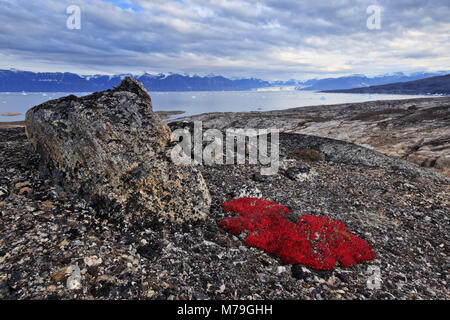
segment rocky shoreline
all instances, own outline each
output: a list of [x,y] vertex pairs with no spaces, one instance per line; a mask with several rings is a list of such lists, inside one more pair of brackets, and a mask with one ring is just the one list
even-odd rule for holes
[[[309,299],[449,299],[448,248],[449,244],[450,182],[444,175],[351,143],[322,137],[286,132],[280,134],[280,170],[274,176],[260,176],[261,165],[213,165],[195,166],[203,177],[211,198],[210,210],[203,220],[183,223],[157,223],[146,226],[135,224],[125,228],[102,214],[80,195],[68,192],[56,185],[54,179],[41,170],[44,159],[36,152],[22,128],[0,128],[0,299]],[[262,197],[282,204],[289,208],[292,221],[302,214],[324,215],[343,221],[350,231],[371,244],[377,255],[376,259],[347,268],[338,267],[329,271],[318,271],[298,265],[285,265],[278,258],[245,244],[243,235],[233,236],[217,225],[227,215],[220,206],[223,202],[244,195]],[[379,268],[380,287],[371,289],[368,285],[373,268]],[[191,122],[176,121],[169,124],[172,130],[192,126]],[[305,156],[304,150],[314,150],[320,157]],[[123,94],[108,92],[106,96]]]
[[204,128],[276,128],[283,132],[298,133],[325,137],[353,143],[369,148],[388,155],[403,159],[421,166],[433,169],[450,177],[450,97],[434,97],[402,100],[380,101],[346,104],[305,107],[263,112],[221,113],[210,113],[180,118],[170,121],[202,121]]

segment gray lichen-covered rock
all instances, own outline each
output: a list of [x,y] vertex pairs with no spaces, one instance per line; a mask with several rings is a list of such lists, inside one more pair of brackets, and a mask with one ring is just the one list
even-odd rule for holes
[[44,103],[29,110],[26,115],[26,124],[27,134],[35,149],[43,158],[46,170],[67,191],[80,195],[87,200],[101,213],[114,221],[150,226],[152,222],[183,222],[203,219],[209,210],[210,204],[210,195],[200,172],[192,166],[176,166],[167,155],[171,136],[171,131],[152,110],[151,98],[141,83],[131,78],[126,78],[119,86],[114,89],[79,98],[73,95]]

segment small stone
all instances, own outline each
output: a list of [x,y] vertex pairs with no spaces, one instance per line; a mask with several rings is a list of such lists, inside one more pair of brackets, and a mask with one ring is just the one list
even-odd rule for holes
[[294,167],[287,169],[285,173],[287,177],[294,181],[297,181],[302,182],[308,180],[309,180],[315,175],[316,175],[315,171],[313,170],[308,166],[296,166],[298,167]]
[[316,276],[314,276],[314,280],[320,283],[321,284],[325,284],[326,282],[324,279],[320,278],[319,278]]
[[6,281],[8,286],[15,290],[16,290],[19,288],[22,277],[23,276],[21,272],[19,271],[15,271],[10,274],[9,274],[7,279]]
[[147,298],[149,298],[149,299],[153,297],[155,295],[155,291],[153,290],[148,290],[146,294]]
[[33,194],[33,189],[29,187],[23,187],[25,188],[21,188],[18,193],[20,195],[29,195]]
[[157,241],[147,241],[147,244],[142,246],[138,247],[137,252],[138,254],[147,259],[152,260],[158,258],[161,254],[161,244]]
[[276,269],[276,273],[279,275],[285,272],[286,272],[286,267],[284,266],[278,266]]
[[408,189],[413,190],[417,189],[414,185],[407,183],[406,182],[403,186]]
[[223,293],[225,291],[226,287],[226,285],[224,284],[222,284],[219,289],[218,292],[219,293]]
[[30,186],[30,182],[29,181],[25,181],[25,182],[16,183],[15,186],[16,189],[20,189],[26,186]]
[[81,272],[80,268],[76,265],[70,265],[66,272],[71,274],[67,280],[66,285],[69,290],[79,290],[82,288],[81,279]]
[[306,279],[311,273],[308,269],[303,266],[299,264],[294,264],[291,268],[292,276],[297,279],[299,280]]
[[0,199],[4,199],[4,198],[8,197],[9,193],[8,188],[5,186],[0,186]]
[[97,256],[92,256],[90,257],[85,257],[84,259],[84,263],[89,267],[94,267],[100,265],[102,262],[102,258],[98,258]]
[[424,213],[417,211],[416,211],[412,213],[414,216],[419,218],[423,216],[424,214]]
[[42,202],[41,205],[43,207],[48,209],[52,209],[56,208],[52,201],[47,200],[47,201]]
[[68,267],[64,267],[57,272],[51,275],[51,278],[56,282],[58,282],[66,275]]
[[102,275],[97,278],[97,282],[103,281],[113,283],[116,281],[115,278],[109,275]]
[[254,173],[252,176],[252,180],[256,181],[257,182],[269,182],[273,181],[273,176],[263,175],[259,173]]
[[8,253],[7,253],[1,257],[0,258],[0,263],[2,263],[11,257],[12,256]]
[[47,286],[49,287],[47,288],[49,292],[55,292],[57,289],[58,288],[54,285],[49,285],[51,286]]
[[312,271],[315,275],[316,276],[320,279],[325,279],[323,280],[328,281],[331,277],[333,273],[333,271],[331,270],[312,270]]
[[201,292],[196,291],[195,290],[192,294],[193,299],[198,300],[208,300],[209,298],[208,296]]
[[231,195],[234,199],[243,198],[262,198],[262,192],[257,188],[253,186],[245,185],[244,186],[238,187],[232,190]]
[[58,246],[59,247],[61,248],[66,246],[70,243],[66,240],[68,239],[65,239],[59,243]]
[[327,283],[329,286],[333,286],[335,284],[336,280],[337,280],[335,276],[334,275],[332,276],[328,279]]

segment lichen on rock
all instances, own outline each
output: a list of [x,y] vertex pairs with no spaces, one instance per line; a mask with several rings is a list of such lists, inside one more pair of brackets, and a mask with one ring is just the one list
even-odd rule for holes
[[82,196],[101,214],[114,221],[149,227],[155,222],[183,222],[203,219],[209,211],[210,203],[210,195],[200,171],[191,166],[176,166],[167,155],[171,136],[170,128],[153,112],[150,96],[140,82],[127,77],[116,89],[96,93],[79,98],[73,95],[44,103],[29,110],[26,115],[26,127],[27,135],[35,150],[42,156],[45,172],[50,175],[68,192]]

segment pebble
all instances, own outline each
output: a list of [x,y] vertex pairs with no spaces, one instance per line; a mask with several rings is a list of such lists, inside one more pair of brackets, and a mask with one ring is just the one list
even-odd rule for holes
[[20,189],[26,186],[29,186],[30,184],[30,182],[28,181],[24,181],[26,182],[20,182],[15,184],[15,188],[18,189]]
[[70,275],[68,279],[67,280],[66,285],[67,289],[72,290],[78,290],[82,288],[81,279],[81,271],[78,265],[70,265],[66,272],[70,274]]
[[310,167],[305,165],[306,166],[300,166],[294,167],[287,169],[285,173],[287,177],[291,179],[292,180],[302,182],[311,179],[311,177],[315,175],[315,171],[313,171]]
[[58,289],[57,288],[55,285],[52,285],[48,286],[49,293],[50,292],[54,292]]
[[92,267],[100,265],[102,262],[102,258],[98,258],[97,256],[92,256],[90,257],[86,257],[84,258],[84,262],[88,267]]
[[57,272],[51,275],[51,277],[55,282],[59,282],[67,273],[68,267],[64,267]]
[[70,243],[65,239],[59,243],[58,246],[59,247],[61,248],[66,246]]
[[33,189],[28,187],[23,187],[25,188],[21,188],[18,193],[20,195],[29,195],[33,194]]
[[253,180],[257,182],[269,182],[273,181],[273,176],[263,175],[259,173],[256,173],[252,175],[252,180]]
[[292,275],[295,279],[302,280],[306,279],[311,273],[307,268],[299,264],[294,264],[291,268]]
[[262,198],[262,192],[256,187],[248,185],[244,185],[236,188],[231,192],[231,196],[234,198]]
[[4,198],[5,197],[8,195],[8,191],[7,187],[5,187],[1,186],[0,189],[0,197]]
[[276,269],[276,273],[279,275],[285,272],[286,272],[286,267],[284,266],[278,266]]

